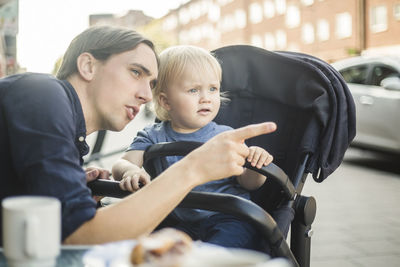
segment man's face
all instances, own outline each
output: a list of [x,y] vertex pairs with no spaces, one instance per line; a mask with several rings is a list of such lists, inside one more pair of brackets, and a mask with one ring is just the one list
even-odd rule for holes
[[90,83],[91,90],[89,90],[92,95],[88,96],[91,104],[93,114],[91,114],[92,121],[91,124],[98,129],[105,129],[115,131],[121,131],[138,113],[141,105],[151,100],[152,96],[151,90],[155,83],[158,71],[156,56],[151,48],[144,44],[139,44],[135,49],[111,56],[106,62],[97,61],[95,65],[95,74],[93,79]]

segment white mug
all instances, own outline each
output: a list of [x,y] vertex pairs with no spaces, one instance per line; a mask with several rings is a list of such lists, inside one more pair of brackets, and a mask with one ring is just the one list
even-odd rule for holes
[[2,202],[3,234],[3,248],[4,254],[10,267],[51,267],[56,266],[56,259],[60,252],[61,236],[61,207],[60,202],[57,198],[37,196],[17,196],[5,198]]

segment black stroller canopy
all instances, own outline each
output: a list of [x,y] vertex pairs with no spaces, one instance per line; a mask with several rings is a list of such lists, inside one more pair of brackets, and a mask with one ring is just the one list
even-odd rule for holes
[[[354,102],[347,86],[336,71],[328,64],[314,57],[304,54],[288,52],[272,52],[247,45],[238,45],[220,48],[214,51],[215,56],[220,59],[223,70],[223,80],[221,86],[221,91],[229,91],[229,97],[232,101],[228,104],[230,112],[226,114],[223,106],[216,122],[230,122],[231,126],[235,128],[252,123],[269,120],[278,122],[278,129],[276,133],[256,138],[263,139],[267,149],[271,152],[284,170],[292,159],[291,154],[295,151],[297,155],[309,153],[311,157],[307,166],[307,171],[312,173],[315,181],[321,182],[329,176],[341,163],[345,152],[355,135],[355,109]],[[308,128],[302,136],[296,136],[296,129],[301,129],[308,124]],[[282,146],[291,146],[289,155]],[[268,115],[262,112],[268,104]],[[271,105],[276,107],[276,111],[271,112]],[[254,102],[254,98],[258,97],[259,101]],[[292,170],[286,169],[289,175]],[[253,99],[251,103],[245,99]],[[308,123],[313,119],[315,123]]]

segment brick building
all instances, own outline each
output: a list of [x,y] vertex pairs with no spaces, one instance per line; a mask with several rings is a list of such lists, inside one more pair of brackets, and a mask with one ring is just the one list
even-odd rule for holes
[[208,49],[214,49],[222,46],[234,44],[250,44],[262,47],[269,50],[287,50],[298,51],[314,55],[329,61],[333,61],[362,53],[393,53],[400,54],[400,0],[256,0],[191,0],[161,18],[163,31],[169,35],[174,36],[176,43],[198,45]]
[[116,26],[127,27],[136,29],[148,24],[153,20],[153,18],[144,14],[142,10],[130,10],[125,14],[121,15],[109,14],[94,14],[89,16],[89,26],[98,25],[112,25]]

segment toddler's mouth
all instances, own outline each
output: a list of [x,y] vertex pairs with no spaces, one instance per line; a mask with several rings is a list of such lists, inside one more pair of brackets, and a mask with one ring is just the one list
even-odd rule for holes
[[201,109],[197,111],[199,112],[197,113],[203,114],[211,112],[211,110],[209,109]]

